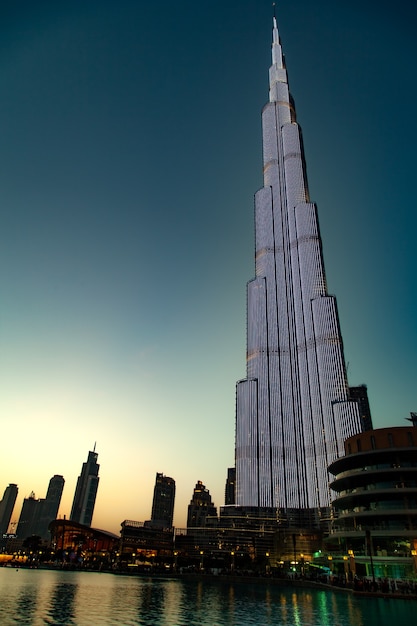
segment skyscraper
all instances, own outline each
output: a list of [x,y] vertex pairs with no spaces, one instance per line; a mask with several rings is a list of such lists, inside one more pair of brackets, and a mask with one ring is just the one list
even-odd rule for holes
[[20,540],[24,540],[36,534],[37,525],[40,508],[40,500],[36,498],[35,494],[32,490],[28,498],[24,498],[20,515],[16,531],[17,536]]
[[83,524],[87,526],[91,526],[99,480],[98,474],[100,466],[97,463],[98,454],[95,451],[95,445],[94,450],[89,452],[87,462],[83,463],[81,473],[78,478],[72,506],[70,520]]
[[50,522],[56,519],[61,499],[64,483],[64,478],[60,475],[54,475],[50,480],[47,492],[46,498],[37,499],[32,491],[30,496],[24,500],[16,531],[18,538],[23,540],[33,535],[39,536],[42,540],[47,540],[50,538],[49,529]]
[[157,473],[155,482],[151,518],[151,523],[155,526],[160,526],[164,528],[172,528],[175,496],[175,480],[169,477],[165,476],[161,473]]
[[255,259],[256,277],[247,285],[247,378],[237,383],[236,412],[236,504],[240,506],[277,508],[283,511],[328,509],[330,503],[327,466],[344,451],[343,443],[346,438],[362,430],[357,401],[350,399],[336,301],[327,291],[316,205],[310,201],[301,133],[296,121],[294,103],[289,91],[286,71],[276,20],[274,16],[269,100],[262,112],[264,185],[255,195]]
[[49,539],[50,536],[48,528],[51,521],[55,520],[57,516],[64,486],[65,481],[62,475],[54,475],[50,480],[48,487],[46,498],[40,501],[40,510],[37,533],[42,539]]
[[355,387],[350,386],[349,389],[350,398],[356,400],[358,404],[362,427],[362,431],[372,430],[373,426],[372,419],[367,390],[367,386],[363,384]]
[[0,536],[7,532],[9,525],[11,517],[15,504],[18,492],[18,488],[16,484],[9,484],[6,488],[2,499],[0,502]]

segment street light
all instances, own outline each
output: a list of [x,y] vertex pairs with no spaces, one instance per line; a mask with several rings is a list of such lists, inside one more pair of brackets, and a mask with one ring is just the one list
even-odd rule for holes
[[174,570],[176,573],[177,569],[177,561],[178,551],[174,551]]
[[266,552],[265,557],[266,555],[266,574],[270,573],[269,572],[269,556],[270,556],[269,552]]
[[203,570],[203,565],[204,551],[200,551],[200,570]]

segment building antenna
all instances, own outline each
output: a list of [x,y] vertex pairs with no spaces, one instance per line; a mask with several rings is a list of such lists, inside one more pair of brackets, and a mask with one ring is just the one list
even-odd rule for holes
[[96,441],[94,444],[93,452],[95,452],[96,446]]
[[274,2],[272,3],[273,9],[273,17],[276,18],[276,3]]

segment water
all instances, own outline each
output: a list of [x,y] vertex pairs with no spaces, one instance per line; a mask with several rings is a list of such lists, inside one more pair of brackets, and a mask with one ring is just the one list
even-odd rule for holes
[[146,626],[382,626],[414,623],[416,600],[364,598],[331,591],[295,589],[266,583],[235,583],[226,581],[162,579],[150,579],[101,573],[0,568],[0,626],[32,625],[99,626],[103,625]]

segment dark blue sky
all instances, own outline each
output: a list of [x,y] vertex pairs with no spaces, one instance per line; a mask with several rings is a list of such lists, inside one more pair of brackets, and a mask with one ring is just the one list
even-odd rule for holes
[[[62,472],[66,479],[62,512],[68,514],[77,475],[96,439],[102,475],[94,525],[116,529],[123,518],[149,518],[155,472],[163,472],[177,479],[176,526],[185,524],[185,509],[198,479],[211,490],[216,506],[222,505],[227,466],[233,465],[235,381],[245,376],[245,284],[253,275],[253,194],[262,184],[260,111],[268,96],[272,8],[269,1],[157,2],[95,0],[64,2],[4,2],[0,13],[0,201],[1,209],[0,276],[0,412],[3,422],[13,427],[13,440],[21,451],[1,454],[2,482],[18,482],[23,497],[32,490],[42,498],[51,475]],[[337,296],[350,383],[367,383],[375,427],[401,424],[417,404],[415,356],[417,352],[415,153],[416,137],[416,8],[409,2],[298,0],[277,5],[277,15],[293,95],[304,137],[311,198],[318,204],[329,290]]]

